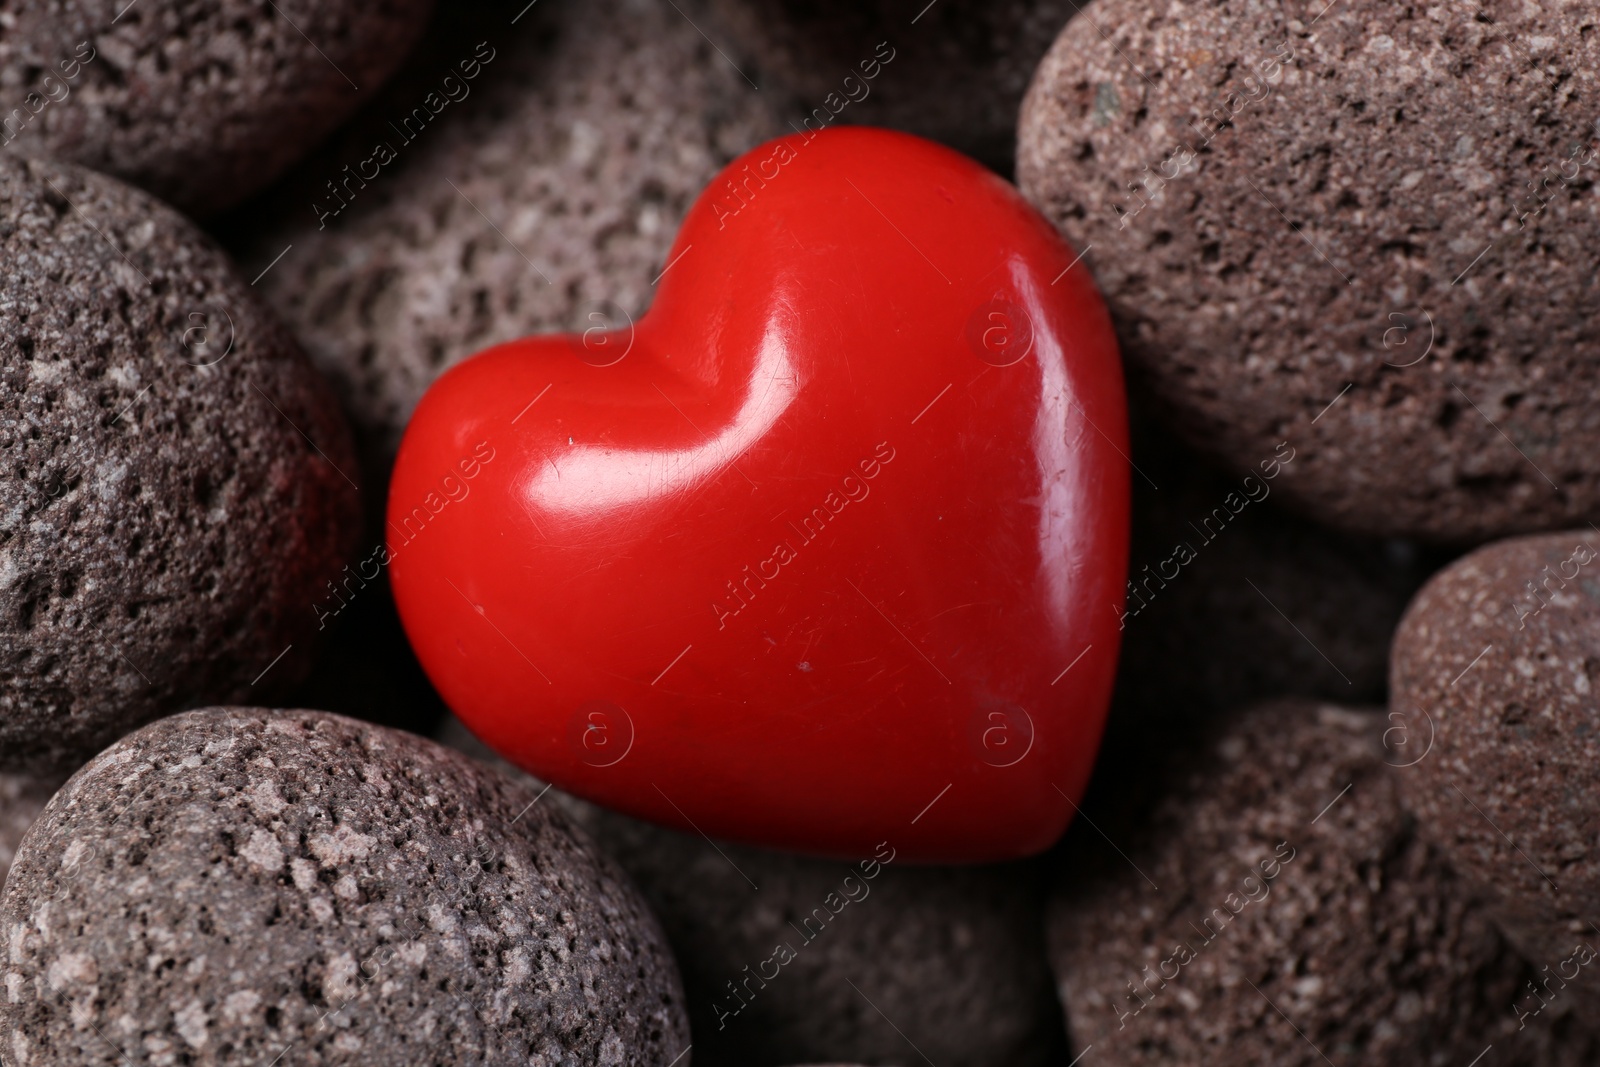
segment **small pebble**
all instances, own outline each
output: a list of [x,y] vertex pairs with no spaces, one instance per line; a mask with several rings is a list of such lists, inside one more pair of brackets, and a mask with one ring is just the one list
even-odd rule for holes
[[786,121],[813,130],[840,122],[900,129],[947,144],[1008,175],[1015,159],[1017,113],[1032,74],[1056,35],[1081,6],[1078,0],[834,0],[776,3],[761,0],[709,0],[708,33],[725,29],[728,53],[766,94],[781,96],[780,114]]
[[[590,0],[579,4],[535,4],[508,33],[508,15],[497,6],[441,13],[421,50],[367,112],[294,171],[264,206],[229,236],[245,260],[262,263],[292,245],[261,286],[338,388],[363,440],[369,465],[384,476],[409,414],[428,385],[449,366],[490,345],[534,333],[607,327],[623,331],[646,309],[682,216],[719,168],[741,152],[787,130],[684,16],[659,0]],[[477,76],[420,131],[403,120],[448,78],[460,79],[462,62],[476,63]]]
[[1136,417],[1133,452],[1133,539],[1119,672],[1110,731],[1143,748],[1150,728],[1171,730],[1262,700],[1292,695],[1352,703],[1381,703],[1386,700],[1389,640],[1409,598],[1436,563],[1435,554],[1412,543],[1346,536],[1283,509],[1284,474],[1301,458],[1292,445],[1270,451],[1245,476],[1230,475]]
[[[696,1067],[726,1067],[803,1062],[935,1063],[943,1067],[1040,1067],[1057,1061],[1065,1037],[1043,952],[1042,871],[1033,862],[977,867],[912,867],[897,858],[892,841],[856,861],[812,859],[685,835],[627,818],[552,788],[545,799],[570,813],[631,875],[661,919],[682,969],[695,1041]],[[523,778],[534,791],[543,786],[505,764],[451,718],[440,738]]]

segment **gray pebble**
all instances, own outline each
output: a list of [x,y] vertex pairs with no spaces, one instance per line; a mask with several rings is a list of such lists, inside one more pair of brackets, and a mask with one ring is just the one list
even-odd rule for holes
[[1041,1067],[1054,1061],[1062,1041],[1062,1019],[1052,997],[1044,950],[1042,869],[1038,862],[966,867],[914,867],[895,861],[892,841],[854,862],[811,859],[689,836],[606,814],[593,831],[637,882],[664,925],[683,970],[700,1067],[729,1067],[803,1059],[910,1063],[928,1060],[943,1067]]
[[2,0],[0,12],[0,144],[6,152],[67,160],[124,178],[194,215],[209,215],[261,189],[370,97],[422,31],[433,0],[381,0],[371,3],[283,0],[268,4],[234,0]]
[[1019,117],[1018,184],[1085,257],[1112,312],[1129,369],[1161,397],[1175,429],[1243,474],[1287,438],[1301,456],[1281,480],[1282,497],[1320,521],[1365,534],[1461,545],[1600,518],[1600,349],[1592,325],[1600,306],[1594,283],[1600,226],[1593,190],[1600,166],[1594,131],[1600,87],[1600,25],[1590,2],[1559,0],[1497,7],[1348,0],[1313,7],[1242,0],[1100,0],[1067,27],[1040,65]]
[[0,902],[1,1046],[10,1067],[152,1064],[394,1064],[666,1065],[690,1043],[676,968],[656,922],[628,878],[558,811],[503,775],[421,738],[317,712],[214,708],[162,720],[116,744],[74,776],[28,833]]
[[838,122],[897,128],[947,144],[1008,175],[1014,161],[1017,113],[1032,73],[1061,29],[1082,5],[1076,0],[788,0],[708,0],[708,32],[719,33],[730,55],[765,93],[779,97],[782,118],[813,130]]
[[1274,451],[1246,475],[1228,474],[1136,417],[1132,456],[1140,471],[1133,476],[1133,529],[1128,598],[1111,730],[1117,735],[1132,727],[1134,745],[1146,744],[1145,730],[1175,728],[1261,700],[1293,695],[1376,705],[1386,700],[1389,642],[1408,599],[1436,563],[1433,553],[1411,543],[1346,536],[1283,509],[1282,483],[1300,457],[1292,445]]
[[121,182],[69,165],[0,157],[0,393],[0,749],[0,771],[69,772],[117,737],[162,713],[221,701],[272,698],[307,670],[319,625],[315,608],[356,541],[360,506],[348,428],[333,397],[294,341],[215,246],[176,212]]

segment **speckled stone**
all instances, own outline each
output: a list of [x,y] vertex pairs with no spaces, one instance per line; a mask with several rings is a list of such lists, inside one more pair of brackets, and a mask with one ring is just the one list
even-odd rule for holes
[[266,5],[240,0],[142,0],[2,0],[0,12],[0,144],[8,152],[75,162],[131,181],[192,214],[208,215],[257,192],[367,100],[403,57],[426,23],[433,0],[379,0],[367,3],[285,0]]
[[[226,236],[245,262],[266,265],[289,245],[293,247],[259,284],[336,385],[368,446],[372,468],[383,470],[420,395],[445,368],[490,345],[537,332],[586,329],[603,320],[622,328],[645,310],[681,217],[722,164],[786,129],[686,18],[659,0],[596,0],[584,3],[537,4],[512,27],[506,5],[471,5],[441,13],[416,57],[366,114],[295,171],[266,206],[233,223]],[[448,103],[419,136],[407,141],[398,125],[463,62],[479,54],[482,41],[490,54],[462,101]],[[378,176],[336,198],[327,183],[346,181],[346,165]],[[380,142],[392,146],[396,158],[381,167],[365,166]]]
[[1580,0],[1490,5],[1408,5],[1369,0],[1322,4],[1262,4],[1251,0],[1101,0],[1068,26],[1040,66],[1020,113],[1018,183],[1085,256],[1110,305],[1128,364],[1160,396],[1183,434],[1242,471],[1287,438],[1302,456],[1281,487],[1285,498],[1323,521],[1358,532],[1459,543],[1572,524],[1600,513],[1600,345],[1591,324],[1600,310],[1600,200],[1592,192],[1600,164],[1594,133],[1600,89],[1600,12]]
[[1082,5],[1074,0],[811,0],[708,0],[708,29],[748,77],[782,100],[781,115],[797,124],[810,119],[810,129],[841,122],[890,127],[941,141],[1009,175],[1014,161],[1017,113],[1032,73],[1059,31]]
[[0,773],[0,886],[3,886],[15,854],[24,834],[62,783],[63,778],[38,778]]
[[316,712],[222,708],[188,713],[153,724],[100,755],[70,781],[28,833],[0,902],[0,955],[8,995],[0,1003],[0,1041],[9,1066],[150,1064],[348,1064],[597,1064],[666,1066],[689,1045],[681,988],[659,927],[625,876],[570,822],[519,784],[448,749],[403,733]]
[[267,699],[306,672],[319,623],[313,606],[354,545],[360,510],[348,429],[332,396],[296,344],[218,249],[177,213],[120,182],[68,165],[0,158],[0,453],[6,476],[0,480],[0,771],[70,771],[113,739],[160,714],[222,700]]
[[[1572,1048],[1572,1021],[1549,1018],[1520,1035],[1510,1008],[1526,970],[1437,854],[1418,837],[1398,795],[1402,772],[1382,743],[1389,721],[1379,713],[1284,700],[1233,717],[1204,744],[1150,756],[1143,771],[1162,783],[1155,801],[1137,813],[1117,812],[1113,789],[1090,814],[1105,837],[1081,820],[1068,834],[1049,911],[1051,955],[1077,1053],[1092,1044],[1095,1061],[1106,1065],[1207,1064],[1466,1064],[1493,1041],[1501,1064],[1538,1053],[1538,1062],[1585,1062],[1548,1058],[1549,1046]],[[1577,1041],[1590,1054],[1598,1048],[1591,1035]]]
[[[960,868],[910,867],[895,859],[892,842],[854,863],[811,859],[684,835],[616,814],[552,788],[545,799],[571,814],[632,876],[661,920],[683,972],[695,1042],[696,1067],[775,1067],[796,1062],[936,1063],[942,1067],[1039,1067],[1058,1061],[1064,1035],[1043,951],[1042,870],[1038,862]],[[439,737],[519,776],[451,718]]]
[[[1403,781],[1424,830],[1462,875],[1492,902],[1494,916],[1534,963],[1555,967],[1581,939],[1600,948],[1600,934],[1588,924],[1600,920],[1600,735],[1596,731],[1600,680],[1600,534],[1587,527],[1578,531],[1517,538],[1484,546],[1434,577],[1413,601],[1395,638],[1392,665],[1392,709],[1434,733],[1432,750]],[[1600,977],[1588,981],[1600,998]]]

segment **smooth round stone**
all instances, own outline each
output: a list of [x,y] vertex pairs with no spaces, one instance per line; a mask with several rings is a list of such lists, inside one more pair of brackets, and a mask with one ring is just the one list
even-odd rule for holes
[[360,505],[348,428],[332,395],[295,342],[221,252],[182,216],[131,186],[71,165],[0,157],[0,408],[0,714],[0,770],[41,774],[71,771],[116,738],[160,714],[214,702],[272,698],[307,672],[319,628],[317,605],[355,545]]
[[[1536,965],[1556,975],[1581,941],[1600,948],[1600,934],[1589,924],[1600,919],[1600,575],[1600,533],[1586,526],[1574,531],[1510,539],[1482,547],[1435,576],[1413,600],[1393,641],[1391,711],[1432,747],[1401,780],[1424,833],[1487,900],[1506,933]],[[1600,982],[1573,982],[1576,988],[1600,999]]]
[[1243,474],[1286,438],[1302,456],[1282,480],[1283,497],[1322,522],[1369,534],[1467,545],[1515,532],[1562,528],[1600,515],[1600,344],[1591,325],[1600,309],[1593,250],[1600,245],[1600,203],[1590,190],[1600,166],[1594,126],[1600,94],[1600,42],[1589,5],[1570,0],[1481,9],[1444,4],[1417,8],[1371,0],[1319,5],[1101,0],[1064,30],[1038,69],[1020,114],[1018,183],[1080,251],[1109,303],[1130,369],[1162,399],[1177,430]]
[[[1097,1063],[1118,1065],[1270,1063],[1276,1065],[1467,1063],[1492,1043],[1513,1062],[1557,1062],[1551,1049],[1578,1045],[1588,1055],[1600,1046],[1570,1021],[1522,1038],[1509,1007],[1529,973],[1437,852],[1420,839],[1400,801],[1399,748],[1382,713],[1285,700],[1230,717],[1203,744],[1165,750],[1154,744],[1141,765],[1125,765],[1114,789],[1092,794],[1063,847],[1049,914],[1050,954],[1077,1054],[1090,1046]],[[1124,798],[1141,794],[1126,781],[1143,777],[1150,800],[1131,811]]]
[[559,812],[520,784],[451,750],[414,736],[318,712],[218,708],[166,718],[119,742],[76,774],[29,831],[0,900],[0,952],[7,996],[0,1003],[0,1044],[15,1067],[150,1062],[216,1065],[287,1060],[300,1064],[670,1064],[690,1045],[681,987],[659,926],[626,876]]
[[74,162],[123,178],[193,215],[206,216],[241,201],[263,187],[370,98],[422,32],[433,0],[387,0],[371,3],[288,0],[264,4],[234,0],[141,0],[11,0],[0,40],[0,141],[9,152]]

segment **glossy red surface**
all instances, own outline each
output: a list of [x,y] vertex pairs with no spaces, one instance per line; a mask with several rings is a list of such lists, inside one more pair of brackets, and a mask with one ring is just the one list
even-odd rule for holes
[[856,127],[773,141],[734,162],[697,201],[679,235],[649,314],[580,336],[535,337],[489,349],[447,372],[424,397],[405,435],[388,502],[392,581],[405,625],[430,678],[468,726],[507,758],[566,789],[627,813],[713,836],[855,858],[888,841],[900,861],[985,862],[1043,850],[1066,828],[1092,768],[1115,671],[1128,535],[1127,413],[1109,316],[1076,255],[1009,185],[961,155],[906,135]]

